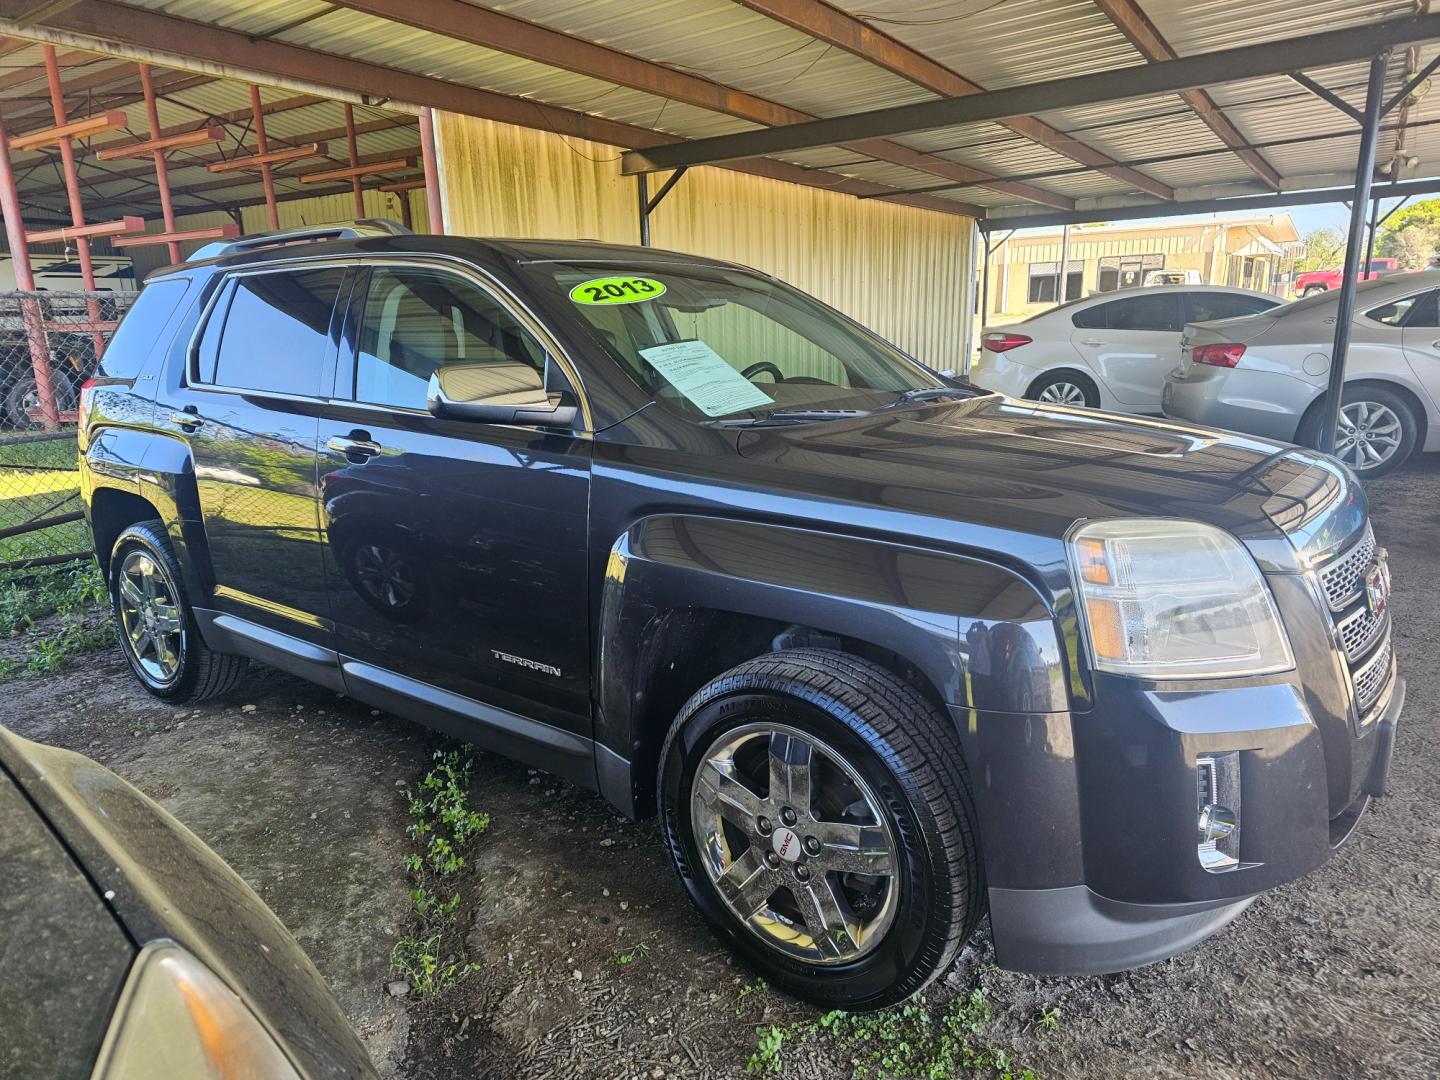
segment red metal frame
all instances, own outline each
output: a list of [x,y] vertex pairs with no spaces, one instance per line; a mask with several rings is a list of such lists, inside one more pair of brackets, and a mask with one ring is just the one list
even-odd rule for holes
[[3,214],[9,248],[15,272],[17,287],[27,295],[21,302],[22,316],[40,403],[40,420],[46,430],[58,429],[59,419],[39,305],[35,297],[35,285],[7,132],[0,119],[0,210]]
[[[251,84],[250,91],[253,124],[255,131],[258,154],[262,159],[268,151],[263,108],[259,86]],[[279,219],[272,170],[269,162],[261,160],[260,167],[270,229],[279,230]]]
[[420,109],[420,121],[421,149],[427,200],[427,211],[430,232],[434,234],[443,234],[444,230],[436,156],[435,141],[432,110],[427,106]]
[[[343,105],[344,113],[344,125],[346,132],[348,155],[348,164],[351,170],[357,169],[359,165],[356,128],[354,118],[353,105],[347,102]],[[351,187],[357,219],[365,217],[365,211],[362,187],[358,174],[351,171]],[[304,176],[301,181],[305,182]]]

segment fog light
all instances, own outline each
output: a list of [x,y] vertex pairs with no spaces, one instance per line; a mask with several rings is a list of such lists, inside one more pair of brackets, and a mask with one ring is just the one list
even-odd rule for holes
[[1238,752],[1205,754],[1196,759],[1198,829],[1197,846],[1198,860],[1207,871],[1219,873],[1239,866],[1240,760]]
[[1236,815],[1229,808],[1215,804],[1207,804],[1202,807],[1199,817],[1200,844],[1216,844],[1228,838],[1238,826]]

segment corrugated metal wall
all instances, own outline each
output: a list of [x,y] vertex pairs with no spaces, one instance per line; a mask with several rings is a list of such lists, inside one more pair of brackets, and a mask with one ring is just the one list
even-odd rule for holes
[[[971,302],[964,273],[973,228],[967,218],[846,196],[719,169],[696,168],[681,180],[652,217],[653,246],[732,260],[769,272],[828,302],[938,369],[964,366],[965,305]],[[617,148],[443,112],[437,116],[437,138],[448,228],[453,234],[595,239],[638,244],[637,182],[619,174]],[[652,192],[664,180],[652,178]]]

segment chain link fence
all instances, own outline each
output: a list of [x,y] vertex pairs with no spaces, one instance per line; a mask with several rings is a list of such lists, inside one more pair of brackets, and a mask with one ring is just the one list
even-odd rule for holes
[[0,291],[0,581],[36,568],[88,557],[91,541],[81,513],[75,420],[82,383],[93,374],[104,347],[136,294],[103,292]]

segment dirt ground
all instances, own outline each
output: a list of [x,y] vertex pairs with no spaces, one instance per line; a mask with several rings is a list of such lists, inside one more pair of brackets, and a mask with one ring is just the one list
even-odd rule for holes
[[[439,736],[274,672],[257,673],[234,697],[194,709],[167,707],[144,696],[111,651],[55,677],[32,676],[4,685],[0,719],[20,734],[90,754],[140,787],[190,826],[250,882],[294,932],[331,984],[385,1077],[698,1077],[739,1075],[756,1043],[756,1025],[813,1021],[814,1012],[769,990],[742,993],[751,979],[713,942],[686,903],[651,823],[626,824],[597,797],[491,755],[478,754],[473,803],[493,816],[464,880],[477,895],[467,948],[480,969],[433,1003],[395,999],[386,992],[390,947],[413,929],[401,861],[408,817],[398,790],[423,774]],[[1230,929],[1178,958],[1134,972],[1098,978],[1043,979],[1002,972],[990,965],[984,927],[929,999],[933,1005],[984,986],[996,1010],[983,1038],[1048,1077],[1434,1077],[1440,1074],[1440,683],[1434,664],[1440,653],[1440,454],[1370,487],[1378,533],[1393,555],[1397,647],[1410,690],[1392,772],[1392,795],[1374,808],[1348,844],[1319,872],[1263,897]],[[849,1076],[852,1055],[822,1038],[786,1047],[785,1077]],[[1059,1006],[1055,1031],[1036,1024],[1042,1009]],[[650,950],[624,966],[611,959],[643,943]]]

